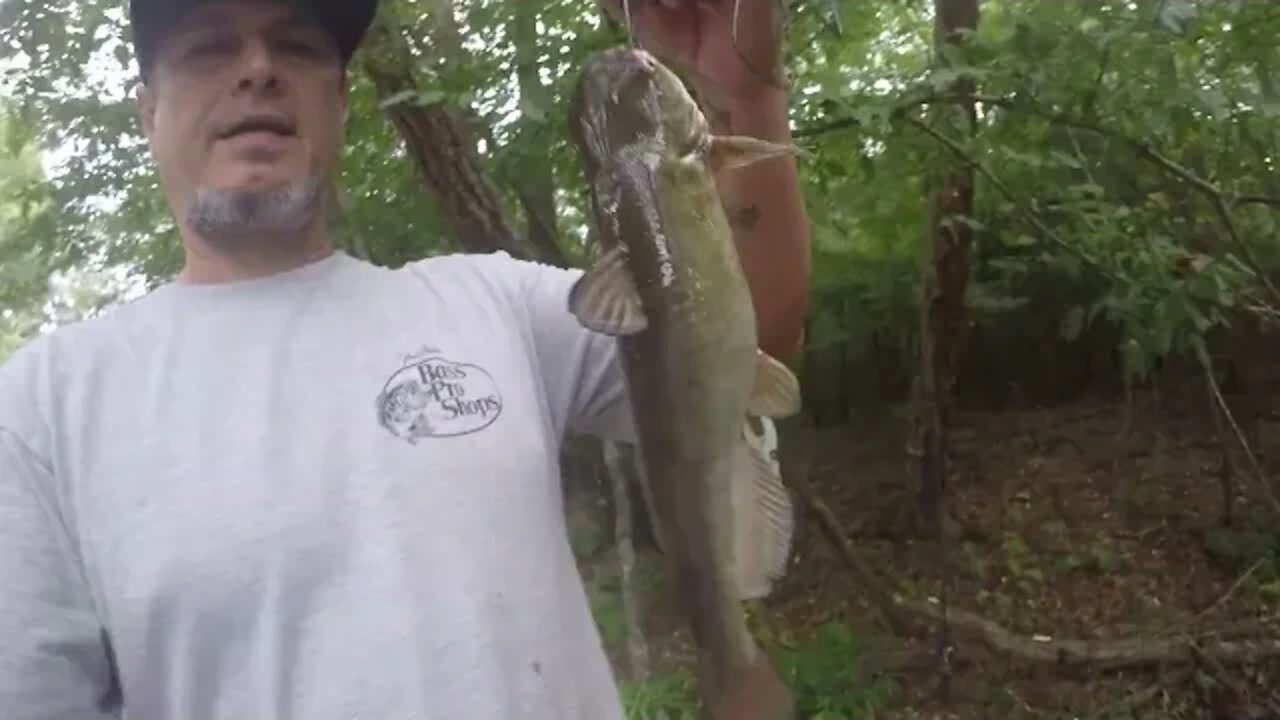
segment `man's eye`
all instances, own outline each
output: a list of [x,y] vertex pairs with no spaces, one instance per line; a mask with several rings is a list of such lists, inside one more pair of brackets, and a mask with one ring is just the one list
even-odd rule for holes
[[231,51],[234,46],[234,42],[227,38],[219,38],[215,37],[201,40],[194,42],[189,48],[188,53],[193,56],[200,57],[205,57],[215,55],[225,54]]
[[320,44],[316,41],[308,39],[296,38],[285,38],[280,43],[281,47],[287,52],[297,55],[310,57],[319,55],[322,52]]

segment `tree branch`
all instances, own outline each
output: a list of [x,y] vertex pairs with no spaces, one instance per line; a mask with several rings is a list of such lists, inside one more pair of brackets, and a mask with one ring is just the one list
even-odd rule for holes
[[[1232,200],[1218,187],[1160,152],[1148,143],[1096,123],[1002,96],[980,95],[955,95],[930,93],[905,100],[892,108],[891,115],[896,115],[917,106],[938,102],[974,102],[1038,116],[1061,126],[1083,130],[1118,140],[1132,147],[1140,158],[1147,160],[1186,183],[1208,199],[1233,244],[1241,253],[1251,269],[1271,294],[1280,301],[1280,292],[1259,262],[1252,246],[1239,232],[1232,211],[1233,206],[1243,204],[1259,204],[1280,209],[1280,198],[1257,195],[1240,196]],[[808,138],[857,126],[860,122],[855,118],[841,118],[798,130],[793,136],[797,138]],[[907,118],[914,124],[921,126],[919,119]],[[975,165],[977,169],[990,179],[991,175]]]
[[1262,205],[1280,209],[1280,198],[1276,198],[1265,196],[1245,195],[1247,196],[1239,196],[1235,198],[1233,204],[1238,205]]
[[855,127],[859,125],[859,121],[855,118],[843,118],[798,129],[793,133],[793,137],[797,140],[811,138],[820,135]]
[[1248,442],[1246,437],[1236,420],[1233,413],[1222,394],[1216,379],[1213,374],[1210,359],[1202,342],[1196,342],[1194,348],[1203,370],[1210,390],[1223,414],[1233,431],[1242,449],[1254,472],[1255,478],[1264,491],[1265,496],[1276,513],[1280,516],[1280,499],[1276,495],[1267,478],[1266,474]]
[[[1043,108],[1033,104],[1020,102],[997,96],[973,96],[974,101],[1015,111],[1025,111],[1064,126],[1084,130],[1119,140],[1133,148],[1140,158],[1148,160],[1188,184],[1208,199],[1232,242],[1239,250],[1259,279],[1273,296],[1280,300],[1280,292],[1259,262],[1252,247],[1239,232],[1225,195],[1221,189],[1160,152],[1148,143],[1095,123]],[[958,101],[962,98],[947,98],[951,101]]]
[[1122,138],[1133,146],[1140,156],[1149,159],[1183,180],[1208,198],[1233,244],[1238,248],[1260,280],[1273,296],[1280,300],[1280,290],[1275,286],[1257,258],[1252,247],[1239,232],[1232,212],[1222,191],[1210,182],[1199,177],[1188,169],[1161,154],[1149,145],[1129,138]]
[[849,546],[844,532],[834,514],[816,493],[802,472],[794,472],[783,477],[786,482],[818,518],[820,527],[827,540],[838,553],[846,567],[853,575],[857,583],[865,590],[889,629],[899,635],[906,634],[908,627],[905,616],[889,590],[870,568]]
[[908,122],[921,130],[943,145],[962,162],[971,167],[985,178],[1023,214],[1027,221],[1042,235],[1066,251],[1078,257],[1113,282],[1119,283],[1120,279],[1096,261],[1067,241],[1041,220],[1037,212],[1026,207],[1012,190],[980,161],[970,156],[960,144],[916,118],[908,117]]

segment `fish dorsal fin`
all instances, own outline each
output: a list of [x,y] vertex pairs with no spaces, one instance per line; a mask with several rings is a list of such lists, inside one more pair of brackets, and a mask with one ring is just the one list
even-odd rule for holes
[[776,434],[771,422],[766,419],[756,419],[765,426],[763,434],[756,434],[746,422],[734,456],[734,475],[731,487],[733,525],[734,577],[740,600],[753,600],[763,598],[771,592],[773,584],[784,575],[791,550],[794,528],[794,508],[791,495],[782,481],[779,465],[773,456],[776,446]]
[[753,388],[749,399],[748,412],[759,417],[780,418],[793,416],[801,410],[801,394],[798,380],[788,367],[760,350],[757,356],[757,369]]
[[627,254],[621,246],[609,251],[575,283],[570,293],[569,302],[570,311],[575,315],[583,327],[608,335],[630,335],[643,331],[648,324],[636,283],[627,263]]
[[802,153],[797,146],[774,143],[746,136],[718,136],[710,136],[707,152],[707,162],[712,171],[735,170],[746,167],[758,162],[782,156],[797,156]]

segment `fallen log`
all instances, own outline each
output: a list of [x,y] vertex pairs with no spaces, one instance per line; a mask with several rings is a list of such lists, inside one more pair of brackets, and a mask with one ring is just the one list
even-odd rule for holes
[[[1027,637],[1013,632],[992,621],[965,610],[952,608],[946,614],[955,634],[975,638],[991,650],[1027,662],[1065,666],[1086,666],[1103,671],[1154,665],[1189,665],[1198,661],[1194,641],[1179,636],[1121,638],[1093,640],[1057,639],[1046,636]],[[1234,665],[1271,659],[1280,658],[1280,638],[1269,637],[1246,640],[1205,640],[1199,648],[1203,656],[1226,665]],[[915,615],[938,621],[943,617],[941,610],[927,603],[899,600],[901,607]]]
[[817,494],[802,473],[792,474],[788,483],[816,517],[828,542],[834,547],[847,569],[866,593],[892,631],[901,635],[913,619],[916,623],[948,621],[954,638],[971,638],[996,653],[1029,663],[1066,667],[1085,666],[1102,671],[1156,665],[1181,666],[1195,664],[1199,656],[1226,665],[1235,665],[1280,658],[1280,637],[1272,636],[1248,639],[1230,640],[1202,638],[1198,644],[1181,631],[1155,636],[1095,640],[1059,639],[1046,636],[1025,637],[975,613],[952,607],[945,614],[933,604],[903,599],[894,594],[874,573],[866,562],[850,547],[835,515]]

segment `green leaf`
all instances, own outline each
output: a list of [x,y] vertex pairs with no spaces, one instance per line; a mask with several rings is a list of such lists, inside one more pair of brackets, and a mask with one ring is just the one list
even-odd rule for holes
[[1181,34],[1186,31],[1187,25],[1199,15],[1199,10],[1193,0],[1160,0],[1159,9],[1157,13],[1157,17],[1161,25],[1172,33]]
[[1001,238],[1005,245],[1013,248],[1026,247],[1030,247],[1039,243],[1038,239],[1032,236],[1023,234],[1014,236],[1004,235]]
[[535,122],[540,123],[546,122],[548,118],[548,110],[535,99],[526,96],[521,98],[520,105],[522,113],[525,117]]

